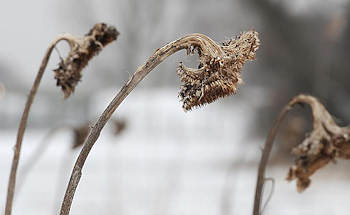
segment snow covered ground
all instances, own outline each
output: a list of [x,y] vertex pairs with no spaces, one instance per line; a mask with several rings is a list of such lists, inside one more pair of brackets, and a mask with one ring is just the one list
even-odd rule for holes
[[[256,173],[260,152],[257,142],[261,144],[265,141],[249,138],[249,126],[256,110],[246,101],[230,99],[218,102],[188,113],[183,113],[175,90],[157,91],[139,91],[134,92],[121,106],[117,115],[128,120],[127,128],[121,136],[115,137],[107,125],[92,151],[83,171],[83,175],[74,200],[71,213],[89,215],[89,214],[176,215],[251,214],[256,180]],[[22,185],[21,167],[31,155],[50,128],[44,129],[28,129],[24,139],[22,156],[18,181],[19,186],[18,195],[16,195],[13,214],[38,215],[57,214],[77,152],[70,149],[72,139],[70,131],[60,131],[48,141],[49,147],[27,176],[25,181]],[[276,178],[276,184],[272,199],[266,209],[264,214],[294,214],[346,214],[350,207],[347,203],[350,196],[350,175],[343,170],[350,166],[348,162],[340,162],[336,165],[332,165],[316,174],[310,188],[303,194],[296,193],[295,184],[286,182],[284,178],[287,170],[287,166],[270,166],[267,175]],[[0,209],[3,211],[9,172],[16,132],[12,130],[0,130]],[[92,105],[97,113],[90,113],[94,117],[103,110],[112,94],[100,97],[96,96]],[[267,185],[266,194],[270,189],[270,185]]]

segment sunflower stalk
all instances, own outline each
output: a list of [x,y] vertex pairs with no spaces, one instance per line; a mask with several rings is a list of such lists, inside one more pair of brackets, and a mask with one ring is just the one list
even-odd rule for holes
[[57,85],[62,87],[66,99],[74,90],[76,85],[80,79],[82,70],[87,64],[89,60],[101,50],[101,48],[115,40],[119,34],[114,27],[110,27],[103,23],[95,25],[87,35],[81,38],[66,33],[59,36],[50,43],[42,61],[34,82],[27,99],[18,130],[16,143],[14,147],[14,154],[11,166],[7,194],[5,209],[5,215],[11,215],[13,200],[15,192],[16,178],[20,155],[23,137],[26,127],[30,109],[47,65],[53,49],[61,41],[66,41],[70,47],[70,51],[66,59],[59,64],[59,68],[55,70],[55,77],[57,81]]
[[253,60],[260,43],[257,32],[253,31],[249,31],[242,34],[238,37],[220,45],[216,43],[207,36],[200,34],[191,34],[167,44],[161,48],[157,49],[153,55],[141,66],[137,70],[130,78],[113,99],[102,114],[91,130],[77,159],[73,169],[71,175],[61,207],[60,215],[68,215],[70,211],[73,199],[82,174],[82,170],[86,160],[91,150],[98,138],[103,128],[114,112],[122,102],[145,76],[168,57],[178,51],[185,49],[188,54],[197,52],[200,59],[200,64],[197,69],[188,68],[180,64],[178,71],[179,78],[183,83],[180,90],[179,96],[183,103],[183,108],[185,111],[190,110],[194,107],[213,102],[219,98],[235,93],[238,85],[241,79],[240,74],[242,67],[247,60]]
[[332,117],[326,109],[315,97],[302,94],[293,98],[280,112],[269,133],[264,147],[262,156],[259,165],[255,196],[253,212],[254,215],[261,215],[261,206],[262,194],[265,177],[265,172],[269,157],[273,146],[274,140],[278,132],[279,125],[290,110],[297,104],[306,104],[311,107],[313,119],[313,129],[302,142],[292,150],[292,154],[296,155],[295,164],[291,167],[290,167],[286,178],[288,181],[297,180],[297,191],[301,192],[308,188],[311,182],[310,176],[330,162],[339,159],[350,159],[350,127],[339,127],[334,121]]

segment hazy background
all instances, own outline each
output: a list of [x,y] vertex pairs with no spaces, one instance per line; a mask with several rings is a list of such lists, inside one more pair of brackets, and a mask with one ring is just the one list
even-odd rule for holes
[[[189,33],[202,33],[219,42],[232,37],[243,31],[253,29],[259,32],[262,43],[255,62],[249,62],[244,66],[242,74],[245,84],[241,85],[238,94],[187,113],[183,112],[178,96],[180,82],[176,74],[176,67],[180,61],[195,68],[198,64],[197,56],[186,56],[185,51],[177,53],[158,66],[130,95],[115,113],[113,118],[122,119],[126,122],[125,130],[115,136],[113,122],[106,126],[88,160],[72,208],[72,214],[151,214],[155,215],[176,214],[249,214],[252,209],[257,167],[265,137],[277,113],[291,97],[300,93],[315,95],[323,102],[340,125],[348,125],[350,120],[349,50],[350,46],[350,2],[345,0],[286,0],[160,1],[155,0],[59,1],[4,1],[0,4],[0,211],[4,207],[9,173],[17,129],[26,98],[48,44],[60,33],[67,32],[77,35],[84,35],[95,23],[104,22],[115,26],[121,34],[116,41],[107,47],[89,63],[73,96],[65,100],[53,77],[53,72],[59,61],[59,55],[54,51],[31,110],[19,168],[18,187],[13,214],[57,214],[78,149],[72,150],[73,133],[69,127],[94,122],[128,78],[159,47]],[[265,214],[343,214],[350,210],[347,201],[350,185],[347,161],[331,164],[314,175],[311,187],[304,194],[297,194],[294,183],[287,183],[284,179],[293,159],[289,154],[290,148],[299,143],[305,132],[310,130],[310,110],[298,108],[283,124],[267,174],[277,180],[272,199],[265,210]],[[56,46],[64,57],[67,52],[68,46],[63,43]],[[31,163],[34,157],[36,162],[26,174],[26,163]],[[268,183],[265,194],[269,193],[272,187]],[[50,138],[43,138],[50,132]],[[43,149],[36,157],[39,148]]]

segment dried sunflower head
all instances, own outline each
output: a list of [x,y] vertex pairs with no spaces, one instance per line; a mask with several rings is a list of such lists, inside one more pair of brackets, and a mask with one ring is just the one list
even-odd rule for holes
[[332,117],[323,105],[314,97],[306,95],[298,95],[288,104],[292,106],[299,103],[304,103],[311,106],[313,118],[313,129],[299,145],[293,148],[292,152],[296,157],[295,164],[289,169],[287,177],[289,181],[296,179],[297,181],[297,190],[300,192],[304,191],[311,183],[310,176],[314,174],[318,170],[329,163],[331,161],[335,161],[335,159],[350,159],[350,129],[347,127],[339,127],[334,121]]
[[180,88],[179,97],[183,103],[183,107],[185,111],[191,110],[194,107],[210,103],[221,97],[224,97],[236,93],[239,84],[242,83],[241,72],[243,66],[247,60],[255,60],[256,52],[260,45],[260,41],[258,37],[258,33],[254,31],[243,32],[242,34],[236,38],[225,42],[219,45],[206,36],[199,34],[194,34],[192,40],[193,41],[188,48],[188,53],[193,53],[197,51],[200,59],[200,63],[197,69],[189,68],[180,63],[177,73],[179,76],[182,83],[183,83]]
[[119,33],[113,26],[109,26],[103,23],[99,23],[92,28],[89,33],[82,38],[78,38],[72,37],[68,40],[71,49],[67,57],[59,63],[58,68],[54,70],[55,76],[56,81],[57,79],[57,86],[60,86],[64,92],[65,98],[69,97],[72,92],[74,92],[76,86],[81,79],[81,72],[88,63],[92,57],[98,54],[102,49],[105,46],[116,39]]

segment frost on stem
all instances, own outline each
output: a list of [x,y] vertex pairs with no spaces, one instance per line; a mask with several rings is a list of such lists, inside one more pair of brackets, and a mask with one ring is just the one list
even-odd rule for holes
[[[183,107],[185,111],[191,110],[194,107],[210,103],[221,97],[224,97],[236,93],[238,85],[242,83],[241,72],[243,66],[247,60],[255,60],[256,52],[260,45],[260,41],[258,37],[258,33],[254,31],[249,31],[243,33],[235,39],[228,40],[220,45],[217,44],[209,38],[202,38],[204,45],[196,45],[194,42],[187,50],[187,54],[193,54],[196,50],[200,58],[200,63],[197,69],[189,68],[180,63],[178,70],[178,74],[182,83],[179,94],[180,99],[183,103]],[[204,37],[204,35],[198,35],[198,37]]]
[[325,108],[317,99],[311,96],[299,95],[292,100],[289,104],[291,106],[302,103],[310,105],[312,110],[313,120],[313,129],[309,135],[297,146],[291,151],[296,157],[295,164],[289,170],[287,177],[289,181],[296,179],[297,181],[297,189],[299,193],[303,191],[311,184],[310,176],[319,169],[326,165],[331,161],[335,161],[337,159],[350,159],[350,127],[339,127]]
[[69,40],[71,50],[66,58],[60,62],[58,68],[54,70],[55,76],[56,81],[57,79],[57,86],[60,86],[64,92],[65,98],[69,97],[72,92],[74,92],[75,87],[80,80],[82,75],[81,73],[82,69],[86,66],[91,58],[99,53],[102,49],[105,46],[116,39],[119,33],[113,26],[109,26],[103,23],[98,23],[92,28],[89,33],[82,38],[78,38],[72,37]]

